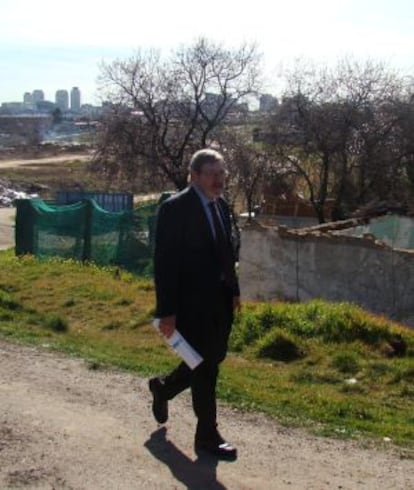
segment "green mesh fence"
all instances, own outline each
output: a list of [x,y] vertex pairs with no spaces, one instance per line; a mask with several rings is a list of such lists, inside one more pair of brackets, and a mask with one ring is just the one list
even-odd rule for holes
[[152,250],[156,208],[157,204],[143,205],[131,211],[109,212],[99,207],[94,200],[89,199],[69,205],[51,205],[39,199],[21,199],[16,201],[16,224],[15,249],[17,255],[32,254],[38,257],[47,257],[56,256],[94,262],[100,265],[117,265],[136,273],[148,275],[152,275]]
[[341,231],[340,234],[362,237],[365,233],[369,233],[375,236],[376,238],[381,239],[389,245],[395,248],[414,249],[414,218],[395,215],[388,215],[377,218],[372,218],[368,224]]

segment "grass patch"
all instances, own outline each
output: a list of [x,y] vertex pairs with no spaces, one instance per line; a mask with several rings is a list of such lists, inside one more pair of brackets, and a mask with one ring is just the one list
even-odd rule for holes
[[[339,437],[376,438],[390,437],[396,443],[410,448],[414,447],[414,332],[382,318],[376,317],[350,304],[313,301],[302,304],[247,304],[237,316],[230,340],[231,353],[222,367],[218,388],[219,397],[244,410],[259,410],[277,418],[283,424],[307,427],[317,433]],[[0,253],[1,280],[0,287],[0,336],[15,341],[44,346],[85,358],[91,370],[111,365],[146,376],[163,372],[176,365],[177,359],[149,323],[155,311],[153,282],[135,277],[123,271],[81,264],[71,260],[52,259],[39,261],[31,257],[15,258],[10,250]],[[397,344],[405,347],[396,349]]]

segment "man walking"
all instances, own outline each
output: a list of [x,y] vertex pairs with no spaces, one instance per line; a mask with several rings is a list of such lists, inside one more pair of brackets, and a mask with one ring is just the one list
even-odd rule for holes
[[165,201],[159,208],[155,241],[154,265],[156,294],[156,316],[160,318],[159,329],[168,339],[177,329],[203,358],[203,362],[192,371],[183,361],[171,374],[150,379],[149,384],[153,397],[152,407],[154,416],[159,423],[166,423],[168,416],[168,401],[187,388],[191,388],[193,408],[197,419],[195,442],[195,451],[204,450],[224,459],[236,459],[237,453],[236,448],[224,440],[217,429],[216,410],[216,384],[220,364],[226,356],[228,339],[232,325],[234,309],[240,306],[238,281],[235,272],[235,256],[231,241],[231,221],[229,207],[221,196],[224,189],[226,174],[223,157],[216,151],[204,148],[193,155],[190,165],[191,183],[187,188]]

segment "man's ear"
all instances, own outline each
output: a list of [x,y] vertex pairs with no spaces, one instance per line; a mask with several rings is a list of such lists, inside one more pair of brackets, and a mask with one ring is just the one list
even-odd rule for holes
[[190,170],[189,174],[187,179],[189,183],[192,182],[196,182],[197,180],[197,172],[193,171],[195,170]]

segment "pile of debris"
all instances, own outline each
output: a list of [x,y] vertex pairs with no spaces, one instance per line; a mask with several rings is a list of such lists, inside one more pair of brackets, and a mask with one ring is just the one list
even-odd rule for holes
[[24,199],[37,198],[39,194],[32,193],[28,193],[24,191],[18,190],[11,188],[10,184],[4,181],[0,181],[0,207],[9,207],[13,206],[14,200],[17,199]]
[[355,211],[352,215],[353,217],[358,218],[362,217],[369,218],[381,216],[388,214],[407,215],[413,215],[414,210],[413,207],[413,203],[403,202],[393,200],[383,201],[377,200],[373,200],[362,206]]

